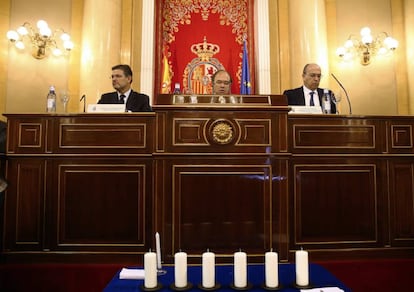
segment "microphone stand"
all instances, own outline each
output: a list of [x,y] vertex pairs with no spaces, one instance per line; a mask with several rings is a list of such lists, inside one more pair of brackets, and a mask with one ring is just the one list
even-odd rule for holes
[[342,89],[344,92],[346,96],[349,108],[349,113],[351,116],[352,112],[350,100],[348,94],[346,90],[342,84],[335,76],[332,72],[331,74],[332,76]]
[[86,96],[84,93],[80,99],[81,102],[83,99],[83,111],[85,114],[86,110]]

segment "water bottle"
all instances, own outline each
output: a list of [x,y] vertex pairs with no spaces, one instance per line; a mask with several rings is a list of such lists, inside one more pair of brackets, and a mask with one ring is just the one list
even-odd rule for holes
[[181,92],[180,87],[180,83],[175,83],[173,94],[180,94]]
[[331,112],[331,98],[330,93],[328,89],[324,89],[324,92],[322,100],[322,109],[324,114],[330,114]]
[[49,112],[56,112],[56,95],[54,86],[50,86],[49,92],[47,95],[47,104],[46,111]]

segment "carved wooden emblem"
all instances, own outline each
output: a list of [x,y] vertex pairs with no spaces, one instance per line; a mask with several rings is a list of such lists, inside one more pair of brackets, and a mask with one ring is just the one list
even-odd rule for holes
[[213,123],[211,128],[211,132],[214,143],[215,142],[219,144],[228,144],[233,140],[234,136],[234,130],[232,125],[229,121],[225,120],[218,120]]

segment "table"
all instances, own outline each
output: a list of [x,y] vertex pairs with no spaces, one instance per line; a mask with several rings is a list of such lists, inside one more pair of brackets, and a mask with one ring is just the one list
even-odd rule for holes
[[[314,288],[319,287],[337,287],[347,291],[352,291],[347,287],[330,272],[318,264],[310,264],[309,270],[310,274],[310,283]],[[128,291],[141,291],[140,287],[143,286],[143,280],[119,280],[119,270],[103,291],[105,292]],[[294,287],[295,279],[295,264],[279,264],[279,282],[282,287],[279,291],[299,291]],[[224,266],[216,266],[216,280],[221,286],[220,291],[237,291],[230,288],[234,278],[232,265],[226,265]],[[264,282],[264,265],[248,265],[248,282],[252,287],[247,291],[264,291],[261,287]],[[201,274],[202,276],[201,266],[188,266],[188,282],[193,284],[193,288],[188,291],[202,291],[197,287],[201,282]],[[170,286],[174,281],[174,267],[163,267],[167,272],[165,275],[159,276],[158,280],[163,286],[160,291],[171,291]]]

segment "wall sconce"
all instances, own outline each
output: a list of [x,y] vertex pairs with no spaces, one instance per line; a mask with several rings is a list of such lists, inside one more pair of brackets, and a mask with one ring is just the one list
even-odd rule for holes
[[[46,21],[40,19],[37,23],[37,29],[34,29],[30,23],[26,22],[16,30],[11,30],[7,32],[7,37],[19,50],[24,50],[27,44],[31,45],[32,49],[32,56],[37,59],[42,59],[47,56],[49,51],[52,51],[52,54],[56,56],[61,56],[65,50],[67,53],[73,49],[74,45],[70,39],[70,35],[61,29],[57,29],[52,32]],[[57,38],[60,34],[60,43]]]
[[351,35],[345,43],[343,47],[339,47],[336,51],[337,55],[344,60],[350,60],[358,56],[360,57],[360,62],[362,65],[366,65],[370,64],[372,56],[379,55],[384,55],[395,50],[398,46],[398,41],[390,36],[385,32],[379,33],[375,39],[371,36],[371,31],[369,27],[365,27],[360,30],[361,38],[362,39],[358,39],[355,35]]

